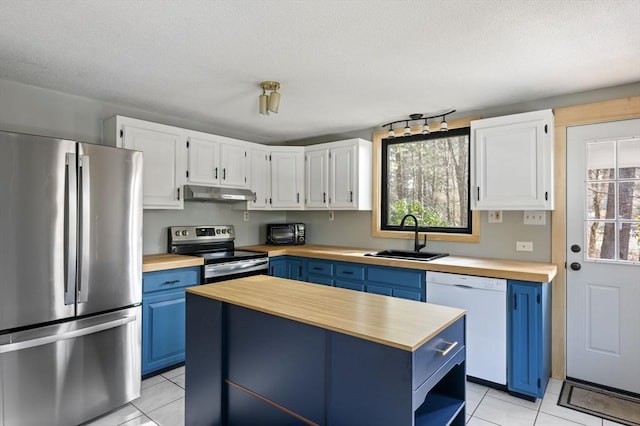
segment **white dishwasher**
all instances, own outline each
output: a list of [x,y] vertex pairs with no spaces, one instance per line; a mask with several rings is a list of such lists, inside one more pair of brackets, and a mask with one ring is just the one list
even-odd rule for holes
[[426,302],[464,309],[467,311],[466,326],[466,374],[472,377],[503,385],[507,385],[507,283],[505,279],[489,278],[427,271]]

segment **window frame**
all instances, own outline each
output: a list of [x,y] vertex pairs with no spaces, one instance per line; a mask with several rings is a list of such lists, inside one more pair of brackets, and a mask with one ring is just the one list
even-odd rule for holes
[[[471,136],[470,127],[461,127],[445,132],[433,132],[427,135],[417,134],[411,136],[399,138],[386,138],[382,139],[381,148],[381,178],[388,175],[388,150],[390,146],[408,143],[416,143],[424,141],[435,140],[458,136],[467,136],[468,140],[468,173],[466,181],[467,187],[467,204],[468,218],[466,227],[434,227],[418,226],[418,232],[438,232],[450,234],[472,235],[473,225],[470,196],[471,156]],[[401,231],[400,225],[388,225],[387,222],[389,212],[388,199],[389,194],[386,186],[381,182],[380,212],[381,216],[381,229],[388,231]],[[408,225],[413,226],[412,222]]]
[[[373,194],[371,236],[377,238],[413,239],[414,235],[413,231],[409,229],[403,231],[397,230],[388,230],[382,229],[381,208],[381,202],[382,192],[381,187],[382,165],[382,140],[387,138],[388,134],[388,129],[383,129],[373,133],[372,137],[373,147],[373,174],[372,178]],[[476,210],[471,210],[470,222],[471,226],[471,234],[465,233],[441,232],[428,232],[428,239],[432,241],[442,241],[476,243],[480,241],[480,212]],[[478,116],[474,116],[448,120],[449,129],[456,129],[466,127],[470,127],[471,121],[481,118]],[[417,135],[422,133],[422,125],[411,127],[411,135]],[[396,137],[403,137],[403,129],[394,129]],[[470,174],[473,166],[470,163]]]

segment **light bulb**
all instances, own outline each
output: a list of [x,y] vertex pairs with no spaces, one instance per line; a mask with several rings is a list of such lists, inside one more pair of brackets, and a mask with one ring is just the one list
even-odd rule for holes
[[446,121],[444,116],[443,115],[443,120],[440,124],[440,131],[444,132],[448,131],[448,125]]
[[428,122],[425,119],[425,122],[423,126],[423,130],[422,133],[423,135],[427,135],[430,134],[430,130]]
[[408,124],[408,120],[404,129],[404,136],[411,136],[411,129]]

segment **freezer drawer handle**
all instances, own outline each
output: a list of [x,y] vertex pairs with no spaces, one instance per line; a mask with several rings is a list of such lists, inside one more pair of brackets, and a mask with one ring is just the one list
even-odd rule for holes
[[458,345],[458,342],[457,341],[453,342],[449,342],[445,341],[444,343],[449,346],[445,348],[447,349],[436,349],[436,351],[441,353],[442,356],[445,356],[453,349]]
[[130,314],[123,317],[107,322],[88,326],[84,328],[69,331],[57,334],[53,334],[28,340],[16,342],[8,343],[0,346],[0,354],[26,349],[68,339],[76,338],[121,326],[136,320],[136,314]]

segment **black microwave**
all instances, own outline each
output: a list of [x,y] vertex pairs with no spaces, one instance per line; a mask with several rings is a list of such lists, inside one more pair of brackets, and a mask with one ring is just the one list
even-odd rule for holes
[[289,223],[287,224],[267,224],[267,231],[266,244],[273,245],[301,245],[305,244],[305,224],[301,223]]

